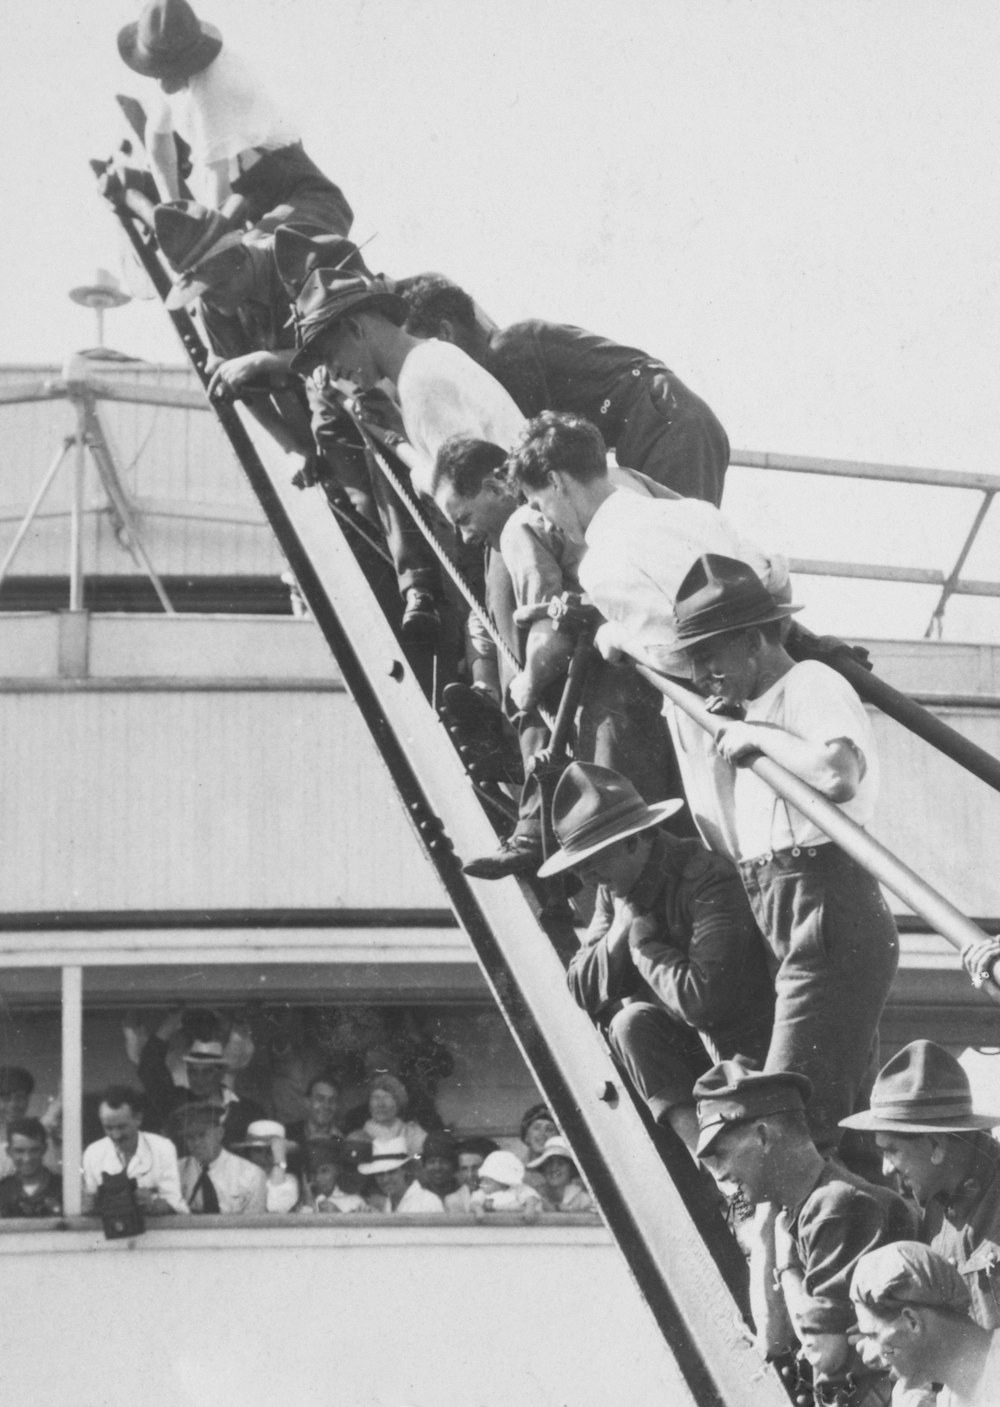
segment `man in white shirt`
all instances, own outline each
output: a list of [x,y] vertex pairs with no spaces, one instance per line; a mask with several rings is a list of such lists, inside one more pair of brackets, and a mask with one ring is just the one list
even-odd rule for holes
[[177,1155],[173,1143],[167,1138],[142,1131],[142,1095],[127,1086],[116,1085],[106,1089],[99,1107],[99,1117],[105,1136],[85,1148],[83,1158],[84,1209],[87,1214],[95,1209],[104,1177],[125,1172],[135,1183],[137,1200],[147,1216],[189,1212],[181,1192]]
[[179,1121],[188,1155],[180,1159],[179,1167],[182,1191],[191,1212],[205,1214],[264,1214],[267,1209],[267,1178],[261,1167],[224,1149],[221,1111],[217,1107],[193,1105],[180,1110]]
[[447,438],[460,434],[491,442],[509,451],[516,442],[526,422],[511,397],[493,377],[457,347],[445,342],[420,340],[402,330],[408,306],[377,279],[369,279],[344,270],[316,269],[306,279],[295,302],[298,350],[290,369],[304,376],[323,364],[334,379],[344,379],[367,391],[384,379],[395,385],[407,439],[419,458],[411,473],[414,490],[429,497],[432,493],[432,473],[438,450]]
[[404,1137],[373,1141],[371,1158],[368,1162],[359,1164],[358,1171],[365,1176],[374,1176],[378,1189],[378,1196],[371,1198],[372,1208],[384,1214],[444,1214],[445,1208],[441,1198],[423,1187],[416,1179],[416,1161],[408,1148]]
[[178,135],[190,148],[192,188],[204,203],[258,223],[267,213],[270,229],[288,221],[347,236],[354,216],[342,192],[319,170],[303,150],[298,130],[282,115],[257,77],[223,40],[216,27],[199,20],[186,0],[149,0],[137,21],[125,26],[118,35],[119,56],[135,72],[158,81],[161,91],[149,106],[145,138],[153,178],[164,201],[180,200],[182,194],[175,139]]

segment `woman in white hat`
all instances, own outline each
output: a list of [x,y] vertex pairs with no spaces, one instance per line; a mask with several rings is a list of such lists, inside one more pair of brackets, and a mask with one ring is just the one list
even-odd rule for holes
[[374,1141],[370,1160],[357,1166],[361,1174],[374,1177],[379,1192],[368,1199],[373,1210],[386,1214],[443,1214],[445,1209],[442,1200],[416,1181],[416,1162],[403,1137]]
[[544,1181],[539,1189],[541,1195],[543,1211],[551,1212],[591,1212],[595,1210],[592,1199],[581,1179],[571,1150],[562,1135],[556,1135],[547,1140],[542,1153],[528,1164],[528,1168],[541,1172]]

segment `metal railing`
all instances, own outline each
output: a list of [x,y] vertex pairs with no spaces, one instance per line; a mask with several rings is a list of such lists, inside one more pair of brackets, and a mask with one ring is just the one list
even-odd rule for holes
[[1000,475],[932,469],[754,451],[734,450],[731,455],[732,465],[768,470],[972,491],[983,495],[951,571],[915,567],[805,559],[790,559],[791,571],[805,574],[940,587],[939,595],[923,638],[941,637],[946,606],[953,595],[1000,598],[1000,581],[986,581],[963,578],[961,573],[996,495],[1000,490]]

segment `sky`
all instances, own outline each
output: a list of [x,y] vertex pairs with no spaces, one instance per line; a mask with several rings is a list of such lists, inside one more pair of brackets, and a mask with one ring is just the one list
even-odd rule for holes
[[[572,322],[643,348],[666,362],[719,413],[735,448],[997,473],[1000,264],[997,248],[1000,134],[1000,6],[975,0],[623,0],[612,6],[564,0],[198,0],[195,7],[254,68],[301,127],[308,152],[348,193],[370,265],[398,276],[431,267],[458,279],[501,324],[531,315]],[[3,270],[0,363],[52,361],[93,342],[93,315],[66,298],[101,265],[118,271],[119,249],[113,219],[95,194],[87,158],[107,155],[123,134],[112,95],[150,89],[118,59],[115,34],[139,9],[113,0],[7,0],[0,106],[10,195],[0,231]],[[754,538],[796,557],[950,568],[979,501],[972,493],[747,472],[731,469],[724,507]],[[935,598],[928,588],[872,587],[800,578],[813,627],[882,635],[921,635]],[[154,362],[180,360],[173,331],[157,304],[138,301],[108,317],[108,342]],[[960,600],[948,608],[948,638],[1000,639],[1000,603]],[[996,578],[1000,509],[993,509],[966,573]]]

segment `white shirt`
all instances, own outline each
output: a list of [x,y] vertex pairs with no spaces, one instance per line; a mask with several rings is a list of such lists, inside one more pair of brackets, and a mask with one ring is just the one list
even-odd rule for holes
[[618,490],[605,500],[593,517],[585,533],[587,550],[578,569],[581,586],[605,619],[619,625],[619,637],[628,651],[674,673],[685,673],[686,663],[678,659],[673,609],[679,587],[698,557],[710,552],[736,558],[750,565],[776,599],[788,599],[788,565],[779,557],[770,557],[743,539],[715,506],[690,498],[651,498],[641,493]]
[[[209,1177],[216,1191],[220,1214],[263,1214],[266,1210],[266,1176],[262,1170],[248,1160],[222,1149],[208,1169]],[[197,1159],[187,1156],[180,1160],[179,1167],[182,1192],[191,1209],[201,1211],[200,1192],[196,1203],[192,1201],[195,1187],[201,1175],[201,1165]]]
[[455,345],[432,338],[411,350],[405,359],[397,381],[397,392],[407,438],[424,462],[411,474],[413,485],[418,492],[430,496],[431,474],[438,451],[446,439],[459,434],[495,443],[508,452],[518,442],[526,420],[509,394],[493,376]]
[[230,181],[239,177],[239,154],[255,148],[276,149],[299,141],[299,131],[282,116],[252,70],[227,45],[205,69],[191,77],[185,87],[170,95],[157,88],[157,98],[149,104],[149,131],[159,133],[176,132],[191,147],[195,195],[199,194],[199,168],[228,161]]
[[[136,1151],[124,1169],[140,1189],[151,1191],[168,1203],[176,1212],[187,1213],[188,1209],[181,1192],[177,1155],[173,1143],[165,1137],[140,1131]],[[96,1196],[104,1173],[115,1174],[123,1171],[123,1163],[116,1146],[109,1137],[104,1137],[89,1145],[83,1152],[83,1178],[85,1191],[91,1199]]]
[[[838,808],[862,827],[871,822],[878,791],[878,764],[870,722],[861,701],[849,683],[838,673],[817,661],[807,660],[795,665],[762,695],[746,703],[746,722],[774,724],[806,740],[822,744],[846,737],[864,758],[864,773],[855,796]],[[797,810],[779,798],[766,783],[747,768],[735,768],[735,825],[741,859],[751,859],[776,851],[829,843],[827,836]]]
[[439,1197],[423,1187],[419,1182],[413,1180],[407,1188],[397,1206],[393,1208],[388,1198],[380,1194],[372,1199],[371,1205],[373,1209],[387,1215],[421,1214],[432,1213],[444,1213],[445,1209],[444,1204]]
[[281,1182],[275,1183],[268,1176],[266,1180],[266,1209],[268,1213],[274,1213],[278,1214],[289,1213],[294,1210],[299,1200],[299,1187],[298,1182],[294,1175],[285,1171]]

